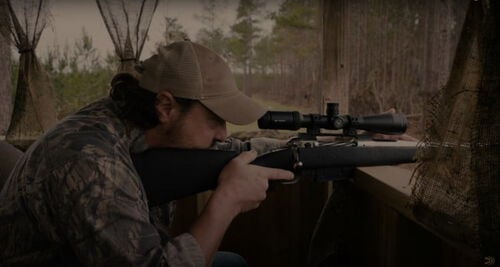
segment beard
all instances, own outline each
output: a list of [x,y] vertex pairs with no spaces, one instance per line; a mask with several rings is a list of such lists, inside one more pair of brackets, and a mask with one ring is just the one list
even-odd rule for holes
[[171,124],[169,128],[164,130],[164,135],[168,143],[168,147],[176,148],[193,149],[207,149],[211,147],[214,142],[213,139],[209,141],[201,138],[202,135],[193,123],[189,121],[189,117],[182,114],[174,120]]

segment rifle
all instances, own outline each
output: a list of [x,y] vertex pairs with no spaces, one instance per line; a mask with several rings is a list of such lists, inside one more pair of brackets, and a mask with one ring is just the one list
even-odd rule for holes
[[[407,123],[406,118],[403,114],[382,114],[367,116],[338,115],[338,103],[327,103],[327,115],[311,114],[302,114],[296,111],[292,112],[269,111],[257,121],[260,129],[274,129],[297,130],[301,128],[306,128],[306,133],[299,133],[297,137],[290,140],[285,147],[260,155],[251,164],[267,167],[279,168],[293,171],[296,175],[296,180],[281,183],[295,183],[302,177],[309,177],[318,181],[338,181],[350,177],[355,167],[362,166],[386,165],[415,162],[416,143],[411,142],[401,145],[401,141],[366,142],[367,136],[358,134],[358,130],[363,130],[387,134],[401,134],[405,132]],[[233,151],[197,149],[154,148],[132,155],[135,167],[143,183],[150,205],[155,206],[174,200],[205,191],[215,189],[219,174],[225,165],[240,153]],[[341,133],[322,133],[320,129],[333,130],[341,130]],[[326,136],[337,140],[331,142],[321,142],[321,138]]]

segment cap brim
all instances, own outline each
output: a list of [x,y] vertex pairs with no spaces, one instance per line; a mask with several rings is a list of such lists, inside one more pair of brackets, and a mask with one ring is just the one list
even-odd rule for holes
[[262,117],[267,110],[262,106],[251,98],[240,92],[236,94],[225,97],[219,97],[212,99],[203,99],[199,101],[217,115],[224,120],[233,124],[240,125],[244,125],[249,124],[256,121],[261,117]]

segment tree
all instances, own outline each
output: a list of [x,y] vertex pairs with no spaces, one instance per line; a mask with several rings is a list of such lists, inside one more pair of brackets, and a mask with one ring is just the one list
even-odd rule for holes
[[177,19],[178,18],[165,17],[165,30],[163,35],[164,37],[164,41],[158,45],[167,45],[173,42],[189,39],[188,35],[183,28],[181,24],[180,25]]
[[221,27],[221,24],[218,18],[218,8],[220,4],[218,0],[200,0],[203,6],[203,13],[196,16],[196,17],[202,24],[207,26],[201,28],[198,32],[196,38],[197,42],[206,46],[210,48],[216,52],[226,58],[228,52],[226,42],[227,44],[227,38],[224,33]]
[[272,36],[263,36],[259,41],[254,48],[255,52],[254,61],[255,67],[259,73],[259,74],[264,75],[275,72],[274,66],[276,65],[276,55],[278,52],[276,48],[276,45]]
[[70,66],[74,66],[75,70],[81,69],[83,71],[88,71],[100,68],[100,64],[99,55],[96,48],[94,47],[93,42],[92,36],[87,32],[85,28],[82,28],[82,32],[80,40],[75,41],[75,48],[71,62]]
[[286,0],[280,6],[279,11],[269,14],[275,24],[270,35],[262,38],[254,48],[255,54],[254,64],[261,71],[265,70],[273,74],[274,85],[272,90],[268,90],[272,97],[278,100],[299,105],[311,106],[314,100],[314,93],[319,87],[319,69],[320,63],[319,42],[320,38],[319,33],[319,13],[317,0]]
[[42,63],[51,77],[52,85],[57,97],[57,106],[58,112],[62,117],[107,94],[111,78],[118,68],[119,62],[118,56],[114,53],[108,53],[102,61],[97,50],[94,46],[92,36],[83,28],[80,37],[74,41],[72,45],[67,44],[62,48],[56,44],[48,50],[46,56],[42,59]]
[[258,18],[261,9],[264,7],[265,3],[261,0],[240,0],[237,10],[237,22],[231,26],[231,33],[232,35],[229,40],[230,54],[231,59],[243,70],[244,81],[243,84],[243,91],[250,95],[251,93],[249,88],[251,80],[253,63],[254,47],[260,36],[261,28],[256,25],[260,22]]

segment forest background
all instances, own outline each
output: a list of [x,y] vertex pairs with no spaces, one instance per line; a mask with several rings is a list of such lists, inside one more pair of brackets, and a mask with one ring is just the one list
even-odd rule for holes
[[[349,76],[344,85],[349,88],[349,113],[356,114],[380,113],[392,107],[420,121],[426,101],[444,85],[451,62],[463,15],[450,1],[441,1],[448,5],[441,9],[445,14],[422,12],[433,2],[396,4],[377,0],[358,9],[354,2],[340,12],[345,12],[344,38],[340,41],[344,48],[342,58]],[[230,63],[240,88],[247,94],[263,101],[270,101],[307,112],[318,112],[324,101],[332,101],[336,99],[325,99],[319,91],[324,90],[321,70],[322,58],[322,36],[323,30],[320,0],[279,0],[278,8],[270,10],[264,0],[240,0],[234,11],[236,15],[227,30],[219,13],[227,8],[228,0],[198,0],[203,8],[202,13],[192,15],[202,26],[191,37],[176,16],[164,16],[163,38],[156,46],[187,38],[212,48]],[[118,68],[120,59],[112,52],[101,53],[95,46],[93,34],[82,27],[80,37],[63,46],[55,45],[48,48],[41,56],[41,61],[51,79],[52,87],[57,97],[58,118],[62,118],[89,103],[108,94],[110,80]],[[16,88],[18,62],[16,53],[13,49],[11,77],[12,88]],[[271,22],[270,30],[263,30],[262,21]],[[436,32],[442,37],[440,41],[432,37]],[[174,10],[176,5],[174,0],[169,5]]]

